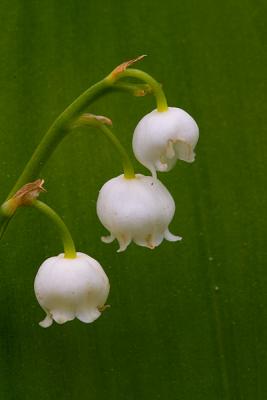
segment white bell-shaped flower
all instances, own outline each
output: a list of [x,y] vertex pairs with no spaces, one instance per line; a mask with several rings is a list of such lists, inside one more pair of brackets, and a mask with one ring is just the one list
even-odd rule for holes
[[135,155],[139,162],[149,169],[154,177],[156,177],[156,171],[168,171],[172,169],[178,159],[188,162],[193,162],[195,158],[194,149],[197,143],[199,136],[199,130],[197,125],[193,118],[186,112],[180,108],[169,107],[167,111],[161,112],[154,110],[141,119],[134,132],[133,139],[133,150]]
[[172,235],[169,231],[168,227],[173,217],[175,210],[175,204],[171,195],[163,184],[158,180],[150,176],[146,176],[139,174],[132,179],[127,179],[121,175],[110,180],[101,188],[97,202],[97,214],[100,220],[106,229],[110,231],[110,236],[102,237],[102,241],[109,243],[116,238],[120,244],[119,252],[124,251],[132,240],[138,245],[147,247],[152,249],[160,244],[164,238],[170,241],[174,241],[181,240],[181,237]]
[[100,316],[109,293],[109,281],[104,271],[101,266],[96,260],[85,254],[81,253],[77,253],[77,257],[72,259],[70,258],[64,258],[64,254],[49,258],[40,266],[34,284],[34,289],[38,302],[47,314],[46,318],[39,323],[43,327],[48,327],[55,321],[60,324],[72,320],[76,317],[81,321],[87,323],[93,322]]

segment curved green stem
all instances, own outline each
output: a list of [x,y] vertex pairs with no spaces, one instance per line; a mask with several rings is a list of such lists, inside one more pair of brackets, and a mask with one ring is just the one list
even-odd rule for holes
[[152,91],[155,96],[157,104],[157,109],[159,112],[163,112],[168,110],[168,106],[166,97],[163,90],[161,86],[155,79],[145,72],[141,70],[129,68],[130,69],[125,69],[125,70],[114,77],[110,76],[109,79],[115,81],[126,77],[130,77],[139,79],[147,83],[152,89]]
[[113,133],[106,125],[102,124],[98,124],[99,129],[104,133],[113,144],[120,154],[122,160],[125,178],[130,179],[131,179],[135,178],[135,174],[133,166],[129,157],[125,149],[122,145],[118,139]]
[[123,92],[127,92],[137,97],[142,97],[148,94],[152,94],[152,89],[150,85],[145,83],[141,83],[123,82],[119,82],[119,81],[113,86],[113,90],[116,91]]
[[76,258],[76,252],[74,243],[70,233],[67,227],[63,221],[55,211],[46,204],[38,200],[34,200],[31,205],[33,206],[40,211],[50,218],[56,226],[60,234],[63,244],[64,248],[65,258]]
[[107,93],[112,90],[117,91],[126,91],[134,94],[135,90],[139,90],[146,89],[134,84],[124,84],[122,83],[115,86],[108,78],[105,78],[92,86],[83,93],[71,104],[63,111],[51,126],[37,147],[29,161],[8,196],[7,199],[11,197],[16,191],[26,183],[36,178],[48,159],[61,141],[69,131],[69,126],[73,120],[74,120],[81,114],[82,114],[89,105],[102,95]]
[[62,112],[49,129],[37,147],[22,173],[9,194],[8,198],[12,196],[16,191],[26,183],[32,181],[38,174],[59,143],[66,135],[69,131],[69,124],[76,118],[95,100],[103,94],[109,91],[112,87],[112,86],[109,80],[105,78],[88,89],[81,95],[70,105]]
[[[70,105],[64,110],[54,122],[44,136],[31,157],[17,181],[11,190],[6,200],[7,200],[21,187],[26,183],[31,181],[36,178],[41,170],[60,142],[66,136],[69,131],[69,127],[73,121],[81,114],[82,114],[89,105],[100,97],[100,96],[112,91],[119,91],[128,92],[134,95],[136,90],[140,89],[138,85],[126,84],[122,83],[115,86],[108,78],[105,78],[89,88],[83,93]],[[12,217],[4,215],[0,209],[0,241],[3,236]]]
[[[73,121],[81,115],[90,104],[101,96],[113,90],[118,91],[126,91],[136,95],[140,95],[140,87],[136,84],[131,84],[117,83],[108,76],[89,88],[83,93],[70,105],[63,111],[51,126],[44,136],[31,157],[17,181],[11,190],[6,200],[13,196],[16,191],[25,184],[35,179],[57,146],[70,130],[69,127]],[[164,105],[164,100],[165,96],[158,83],[154,80],[149,75],[138,70],[131,70],[133,74],[136,71],[135,77],[142,79],[152,87],[154,93],[158,99],[158,110],[162,108],[161,104]],[[0,239],[1,239],[10,221],[11,217],[4,215],[0,212]],[[132,177],[133,171],[124,157],[125,170],[127,176]],[[120,77],[127,76],[127,70]],[[128,76],[134,76],[130,72]],[[146,93],[150,91],[145,88]],[[141,88],[142,93],[144,88]],[[162,91],[163,95],[159,93]]]
[[[88,106],[102,95],[112,91],[126,91],[133,94],[137,86],[139,85],[119,84],[115,86],[107,77],[92,86],[83,93],[70,105],[63,111],[51,126],[44,136],[31,157],[17,181],[11,190],[6,200],[7,200],[14,195],[16,191],[26,183],[31,181],[36,178],[43,167],[57,146],[70,130],[69,127],[74,120],[85,111]],[[4,215],[0,209],[0,239],[2,238],[12,217]]]
[[101,130],[110,141],[119,153],[122,161],[124,171],[124,175],[126,179],[131,179],[135,178],[135,174],[133,166],[129,157],[126,150],[121,143],[114,133],[106,125],[112,125],[112,121],[105,117],[101,116],[97,116],[89,113],[85,113],[73,124],[73,128],[77,128],[86,126],[91,127],[95,127]]

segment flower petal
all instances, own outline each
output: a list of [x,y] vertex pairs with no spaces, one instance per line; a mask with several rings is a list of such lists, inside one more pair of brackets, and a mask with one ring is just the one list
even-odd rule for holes
[[[158,170],[163,172],[167,172],[175,166],[177,158],[190,163],[193,162],[195,157],[194,150],[199,138],[199,130],[197,125],[193,118],[188,113],[181,109],[174,107],[170,107],[164,112],[159,112],[155,110],[143,117],[136,127],[134,132],[132,144],[134,153],[139,162],[152,171],[151,164]],[[154,171],[152,176],[155,176]]]
[[64,324],[65,322],[73,320],[75,317],[74,313],[72,311],[64,310],[54,310],[56,311],[51,311],[52,316],[56,323],[57,322],[59,324]]
[[164,238],[169,241],[178,241],[182,240],[182,237],[178,236],[179,235],[174,235],[167,229],[164,234]]
[[108,244],[113,242],[115,238],[112,234],[107,236],[102,236],[101,239],[101,241]]
[[166,162],[161,159],[162,160],[156,160],[155,164],[156,166],[156,168],[158,171],[165,172],[168,170],[168,166],[167,162]]
[[52,317],[48,314],[47,314],[44,320],[40,321],[39,324],[41,327],[46,328],[51,326],[53,322],[53,321]]
[[131,240],[130,236],[122,235],[117,238],[117,239],[119,243],[120,246],[118,250],[117,251],[117,252],[121,252],[125,251],[129,244],[130,244]]
[[[132,240],[137,244],[152,249],[158,246],[162,241],[164,237],[164,233],[168,227],[173,217],[175,210],[175,204],[171,195],[163,184],[158,179],[148,176],[138,174],[132,179],[127,179],[121,175],[106,182],[99,192],[99,196],[97,202],[97,214],[100,220],[107,230],[111,232],[111,238],[115,237],[118,241],[120,246],[118,252],[124,251]],[[167,164],[163,164],[168,168],[168,164],[173,162],[175,156],[172,160],[162,159]],[[111,239],[109,236],[105,241],[109,243]]]
[[[74,319],[76,310],[90,310],[91,314],[90,320],[94,320],[100,315],[98,311],[94,311],[94,309],[105,304],[110,289],[108,278],[100,264],[93,258],[83,253],[77,252],[77,256],[73,259],[65,258],[63,254],[47,259],[39,268],[34,284],[34,288],[37,299],[47,316],[44,320],[40,322],[41,326],[46,327],[50,326],[54,320],[59,324],[63,324]],[[91,311],[93,309],[93,317]]]
[[90,323],[94,321],[98,318],[100,317],[101,313],[97,308],[95,309],[86,310],[84,309],[77,311],[76,316],[79,320],[85,323]]
[[187,143],[179,140],[175,144],[175,148],[177,152],[178,158],[183,161],[189,162],[190,163],[194,162],[195,158],[195,154],[190,144]]
[[175,152],[173,144],[174,144],[172,140],[168,140],[168,141],[166,149],[166,156],[168,159],[172,159],[175,155]]

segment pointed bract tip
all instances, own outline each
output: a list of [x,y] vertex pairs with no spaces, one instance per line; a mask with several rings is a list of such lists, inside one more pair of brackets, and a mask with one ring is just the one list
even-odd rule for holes
[[38,196],[40,192],[46,192],[46,190],[43,186],[44,182],[44,179],[38,179],[33,182],[25,184],[22,188],[17,191],[13,197],[14,198],[21,199],[21,201],[24,205],[24,202],[28,200],[32,200]]
[[143,54],[145,55],[141,55],[133,59],[126,61],[119,65],[113,70],[109,76],[113,78],[113,79],[115,78],[133,64],[141,60],[148,55]]

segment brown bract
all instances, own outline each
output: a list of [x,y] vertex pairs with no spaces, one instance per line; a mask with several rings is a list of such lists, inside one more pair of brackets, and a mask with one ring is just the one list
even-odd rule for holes
[[125,71],[127,68],[138,61],[142,60],[146,55],[142,55],[134,59],[124,62],[118,66],[110,73],[109,77],[113,78],[111,79],[116,79],[118,75]]
[[18,190],[12,198],[14,201],[15,199],[18,206],[25,205],[30,205],[32,201],[36,199],[39,196],[40,192],[44,192],[46,191],[43,186],[45,180],[41,179],[37,179],[36,181],[26,184],[19,190]]
[[37,179],[36,181],[26,184],[20,189],[10,198],[1,206],[1,210],[4,215],[8,216],[12,216],[16,211],[18,207],[31,205],[32,202],[39,196],[40,192],[44,192],[46,191],[43,186],[45,180],[41,179]]

